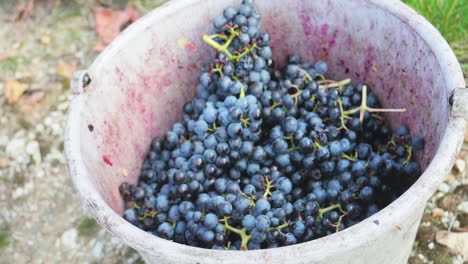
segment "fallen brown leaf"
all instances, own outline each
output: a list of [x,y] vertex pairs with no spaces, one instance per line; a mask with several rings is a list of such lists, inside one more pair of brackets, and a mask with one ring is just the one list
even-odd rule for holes
[[103,45],[107,45],[120,33],[123,26],[138,19],[140,15],[135,11],[131,5],[128,5],[126,9],[122,10],[115,10],[108,8],[99,7],[95,8],[94,12],[95,24],[95,29]]
[[6,84],[6,91],[5,95],[8,103],[11,104],[15,103],[22,95],[27,89],[28,85],[18,82],[20,81],[14,80],[8,80]]
[[440,230],[436,232],[436,236],[435,238],[438,243],[444,245],[457,254],[464,255],[462,256],[468,257],[468,233],[457,233]]
[[77,67],[77,63],[75,62],[67,62],[63,60],[60,60],[57,65],[56,67],[56,71],[58,75],[66,79],[66,80],[70,80],[74,72],[76,71]]

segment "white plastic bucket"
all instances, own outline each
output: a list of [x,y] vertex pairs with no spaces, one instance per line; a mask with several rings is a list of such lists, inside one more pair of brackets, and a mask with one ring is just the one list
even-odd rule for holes
[[[342,79],[349,76],[355,81],[370,83],[385,107],[406,107],[408,112],[387,116],[393,125],[402,123],[410,127],[412,133],[423,136],[427,142],[424,152],[418,158],[423,165],[424,173],[416,183],[398,199],[378,213],[356,225],[338,233],[302,244],[274,249],[247,251],[219,251],[197,248],[171,242],[146,233],[121,218],[124,206],[117,187],[123,182],[136,183],[141,164],[152,139],[165,133],[176,120],[180,119],[183,104],[191,98],[202,65],[213,55],[213,50],[201,42],[201,35],[211,29],[210,20],[228,5],[238,5],[241,0],[173,0],[147,15],[132,25],[107,48],[86,71],[78,73],[71,86],[76,95],[72,100],[66,132],[66,152],[71,176],[78,191],[100,224],[110,232],[141,253],[147,263],[236,263],[341,263],[406,263],[426,202],[449,172],[461,147],[466,121],[453,112],[449,99],[456,90],[455,104],[463,110],[463,100],[458,95],[465,84],[459,64],[447,43],[427,21],[399,1],[365,0],[257,0],[256,5],[263,16],[263,28],[271,34],[275,61],[280,66],[288,53],[298,53],[309,61],[326,60],[329,64],[331,79]],[[83,74],[90,76],[91,82],[83,84]]]

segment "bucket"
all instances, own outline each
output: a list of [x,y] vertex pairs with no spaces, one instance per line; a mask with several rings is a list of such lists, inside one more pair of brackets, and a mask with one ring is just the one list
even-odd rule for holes
[[125,207],[117,189],[122,182],[136,183],[142,162],[152,139],[163,135],[174,123],[182,118],[182,105],[192,98],[201,68],[215,52],[201,40],[201,35],[211,30],[211,19],[229,5],[239,5],[240,0],[172,0],[133,24],[110,45],[87,70],[76,73],[72,84],[73,98],[71,104],[66,131],[66,152],[70,174],[81,197],[99,223],[111,233],[139,252],[147,263],[207,264],[216,263],[325,263],[329,264],[348,263],[406,263],[426,202],[449,172],[461,147],[466,124],[465,118],[467,95],[461,69],[451,49],[438,32],[423,18],[399,1],[363,0],[257,0],[255,4],[263,17],[262,23],[264,31],[269,32],[276,65],[281,66],[289,53],[297,53],[308,61],[325,60],[329,66],[329,77],[336,79],[352,78],[354,83],[363,82],[370,84],[385,108],[407,108],[407,112],[386,116],[393,128],[400,124],[407,125],[413,134],[424,137],[426,143],[424,151],[417,157],[424,171],[418,181],[400,197],[378,213],[347,229],[329,236],[301,244],[273,249],[245,251],[220,251],[191,247],[162,239],[137,228],[121,217]]

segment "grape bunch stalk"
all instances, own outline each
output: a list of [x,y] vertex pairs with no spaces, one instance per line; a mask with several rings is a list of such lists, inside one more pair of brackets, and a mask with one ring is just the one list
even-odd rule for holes
[[274,69],[269,34],[261,31],[261,17],[254,7],[253,0],[243,0],[240,7],[227,7],[220,16],[214,17],[212,33],[201,36],[216,52],[200,76],[193,100],[183,105],[184,118],[162,137],[153,140],[143,164],[138,184],[122,184],[119,190],[126,204],[124,218],[136,226],[161,238],[192,246],[222,250],[252,250],[287,246],[320,238],[347,228],[376,213],[408,189],[421,174],[421,167],[414,159],[414,152],[424,149],[424,139],[411,135],[407,127],[402,125],[394,132],[386,125],[380,113],[404,112],[405,109],[383,109],[370,86],[363,84],[352,85],[350,79],[338,81],[325,78],[328,68],[326,62],[307,63],[294,54],[287,57],[286,65],[282,70]]

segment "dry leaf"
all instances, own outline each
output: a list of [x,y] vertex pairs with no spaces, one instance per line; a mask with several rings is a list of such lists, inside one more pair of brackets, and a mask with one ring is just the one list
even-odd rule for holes
[[74,62],[68,63],[62,60],[60,60],[57,65],[56,67],[56,71],[58,75],[68,80],[70,80],[74,72],[76,71],[77,67],[76,62]]
[[107,45],[121,32],[121,28],[128,23],[136,20],[139,18],[139,14],[135,11],[131,5],[128,5],[126,9],[122,10],[115,10],[108,8],[99,7],[95,8],[94,12],[95,22],[95,29],[103,45]]
[[6,84],[6,91],[5,95],[8,103],[11,104],[15,103],[22,95],[27,89],[29,87],[25,84],[23,84],[16,80],[8,80]]

